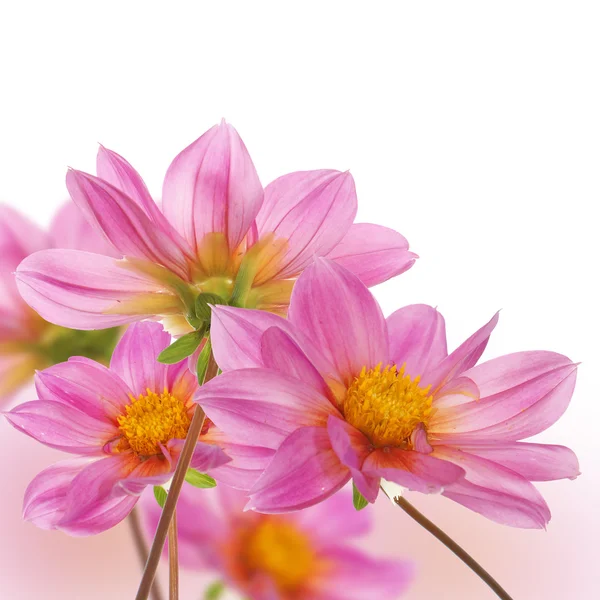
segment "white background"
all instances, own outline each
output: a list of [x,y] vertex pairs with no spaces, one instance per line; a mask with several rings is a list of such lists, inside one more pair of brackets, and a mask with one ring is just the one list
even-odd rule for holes
[[[223,116],[234,124],[246,142],[264,184],[286,171],[314,168],[352,169],[360,202],[359,219],[388,225],[402,231],[421,258],[410,272],[374,290],[387,313],[412,301],[436,304],[446,317],[451,345],[455,345],[502,307],[501,319],[486,356],[524,349],[555,349],[583,363],[573,403],[564,418],[540,439],[571,446],[580,456],[583,475],[577,480],[542,485],[554,515],[547,532],[519,531],[497,526],[441,498],[413,499],[482,561],[519,599],[595,598],[600,585],[598,572],[600,412],[598,329],[598,220],[600,139],[599,14],[597,2],[189,2],[104,2],[7,2],[0,9],[0,200],[19,208],[44,225],[66,195],[64,177],[67,165],[93,172],[97,141],[125,156],[141,172],[156,197],[170,159]],[[90,540],[75,540],[17,525],[23,485],[49,459],[2,423],[0,435],[4,455],[0,477],[14,481],[3,488],[3,527],[36,540],[26,549],[3,542],[0,586],[19,598],[33,598],[41,591],[61,597],[80,597],[84,577],[115,581],[114,597],[131,596],[133,560],[116,559],[129,546],[125,529]],[[391,506],[378,507],[378,551],[417,558],[421,574],[407,598],[492,598],[470,572]],[[27,468],[12,463],[16,447],[35,457]],[[82,565],[78,577],[64,578],[65,562],[76,560]],[[85,597],[105,597],[106,589],[92,584]]]

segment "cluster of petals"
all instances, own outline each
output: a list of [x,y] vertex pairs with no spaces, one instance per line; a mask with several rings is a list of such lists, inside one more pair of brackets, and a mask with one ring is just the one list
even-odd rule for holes
[[[225,485],[201,492],[185,485],[178,503],[178,547],[180,564],[185,568],[216,576],[227,586],[254,600],[364,600],[397,598],[406,590],[412,578],[412,565],[405,561],[376,558],[359,550],[354,542],[369,533],[370,519],[366,511],[358,512],[353,509],[350,495],[344,492],[316,506],[300,512],[277,515],[267,515],[242,511],[248,496]],[[142,499],[142,513],[149,538],[154,535],[160,515],[160,509],[151,494],[145,493]]]
[[[115,348],[109,368],[87,358],[75,357],[37,373],[35,380],[38,399],[17,406],[4,415],[14,427],[50,447],[77,455],[73,458],[55,464],[40,473],[27,488],[24,501],[24,518],[45,529],[59,529],[74,535],[89,535],[103,531],[115,525],[128,515],[146,486],[163,484],[171,478],[183,446],[188,424],[195,408],[192,398],[199,385],[185,363],[164,365],[155,361],[158,355],[172,340],[159,323],[145,322],[130,326]],[[216,444],[197,442],[190,466],[201,471],[225,469],[230,459]]]
[[[564,356],[550,351],[517,352],[477,364],[497,323],[498,314],[452,352],[448,354],[444,320],[436,309],[422,304],[404,307],[385,319],[372,294],[354,274],[331,260],[320,258],[301,275],[293,290],[287,321],[274,314],[231,307],[214,307],[211,333],[215,356],[224,374],[199,389],[195,398],[218,428],[244,444],[270,447],[276,453],[250,491],[249,507],[263,513],[293,511],[319,503],[344,486],[351,479],[368,502],[375,502],[382,478],[414,491],[441,494],[495,521],[523,528],[543,528],[550,519],[550,510],[532,482],[576,477],[579,471],[576,456],[566,447],[521,441],[548,428],[564,413],[573,393],[577,366]],[[368,388],[372,381],[389,381],[402,391],[389,400],[390,389]]]
[[51,357],[43,349],[51,349],[52,344],[64,333],[44,320],[28,306],[19,293],[15,280],[14,272],[23,259],[36,252],[56,248],[75,249],[117,256],[103,238],[94,231],[74,204],[69,202],[58,211],[48,231],[45,231],[15,210],[0,204],[0,398],[9,396],[32,378],[35,370],[49,366]]
[[[21,295],[44,318],[59,325],[81,329],[105,328],[148,318],[162,318],[174,334],[189,332],[188,317],[199,292],[215,293],[228,301],[235,292],[238,305],[285,314],[295,278],[317,256],[327,256],[353,271],[367,286],[379,283],[408,269],[416,260],[404,237],[388,228],[370,224],[353,224],[357,209],[355,185],[350,173],[331,170],[295,172],[282,176],[263,189],[247,149],[234,128],[224,122],[209,130],[174,159],[164,179],[161,208],[152,198],[141,177],[124,158],[101,146],[98,152],[96,176],[72,169],[67,173],[67,186],[71,196],[90,222],[114,248],[113,255],[68,249],[43,250],[23,260],[16,273]],[[243,289],[235,288],[243,271]]]

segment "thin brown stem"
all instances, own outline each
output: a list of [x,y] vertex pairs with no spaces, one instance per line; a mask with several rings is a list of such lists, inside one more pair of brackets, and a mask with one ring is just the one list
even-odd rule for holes
[[[202,408],[198,405],[194,413],[180,457],[178,461],[167,497],[157,528],[135,600],[147,600],[158,566],[169,528],[187,471],[189,467],[198,438],[204,424],[205,414]],[[204,381],[205,383],[217,376],[218,368],[211,351]]]
[[[140,560],[142,569],[147,561],[148,551],[143,534],[139,516],[138,508],[134,508],[129,515],[127,519],[129,524],[137,554]],[[154,579],[151,592],[152,600],[163,600],[163,599],[158,580]]]
[[421,513],[403,497],[394,497],[394,503],[401,508],[411,517],[441,542],[460,559],[491,588],[496,595],[503,600],[512,600],[511,596],[507,593],[497,581],[459,545],[444,532]]
[[168,533],[169,568],[169,600],[179,600],[179,579],[178,556],[178,544],[177,521],[177,514],[175,509],[169,528]]

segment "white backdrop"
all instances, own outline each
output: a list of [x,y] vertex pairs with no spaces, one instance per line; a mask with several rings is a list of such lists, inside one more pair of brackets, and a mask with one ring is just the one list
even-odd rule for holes
[[[600,8],[597,2],[512,1],[496,2],[110,2],[5,2],[0,9],[0,201],[16,206],[44,225],[66,195],[64,180],[67,165],[93,172],[97,141],[125,156],[139,170],[157,197],[170,159],[223,116],[234,124],[244,139],[264,183],[287,171],[315,168],[351,169],[359,192],[359,219],[400,229],[421,258],[410,272],[374,290],[387,313],[412,301],[436,304],[446,317],[451,345],[456,345],[502,307],[501,319],[486,356],[527,349],[557,350],[583,363],[573,403],[563,419],[539,439],[571,446],[580,455],[582,475],[578,480],[543,485],[554,516],[547,532],[516,531],[491,524],[442,498],[413,499],[471,551],[520,599],[595,598],[600,585],[597,564],[600,494],[600,402],[598,384],[598,220],[600,139]],[[102,579],[115,577],[115,597],[131,597],[131,573],[122,573],[110,549],[127,545],[127,531],[111,532],[89,543],[35,530],[18,522],[23,485],[49,459],[1,422],[0,435],[3,455],[18,447],[35,458],[25,467],[0,463],[0,477],[17,483],[3,488],[1,518],[16,536],[31,535],[31,544],[2,547],[0,588],[30,599],[43,590],[60,598],[81,596],[83,578],[64,578],[65,560],[88,564],[102,551]],[[378,528],[373,545],[419,561],[420,575],[408,598],[487,598],[485,588],[455,559],[388,505],[377,508]],[[87,590],[87,598],[105,597],[106,588]],[[30,576],[42,568],[45,580]],[[461,592],[448,592],[448,581]],[[63,548],[57,556],[52,539]]]

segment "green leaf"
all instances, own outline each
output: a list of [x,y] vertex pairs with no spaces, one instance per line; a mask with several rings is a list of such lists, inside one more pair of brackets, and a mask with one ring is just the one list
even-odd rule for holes
[[215,480],[211,477],[205,474],[203,474],[192,468],[189,468],[184,479],[194,487],[203,489],[208,488],[213,488],[217,485]]
[[353,482],[353,503],[355,510],[359,511],[363,509],[368,505],[368,501],[364,497],[357,488]]
[[167,497],[167,493],[165,489],[161,486],[154,486],[153,491],[154,491],[154,495],[157,502],[161,508],[165,508],[164,507]]
[[224,305],[228,303],[216,294],[207,292],[199,294],[197,298],[196,297],[195,308],[196,316],[206,322],[210,324],[211,316],[211,308],[208,304],[217,305]]
[[204,600],[217,600],[221,597],[225,590],[225,584],[221,581],[216,581],[209,585],[205,592]]
[[210,338],[207,338],[206,342],[201,351],[198,358],[197,367],[197,376],[199,384],[202,385],[204,382],[208,365],[209,360],[212,348]]
[[174,364],[179,362],[193,354],[200,344],[204,335],[204,330],[202,329],[187,334],[178,339],[172,344],[160,353],[157,360],[161,363],[168,364]]

